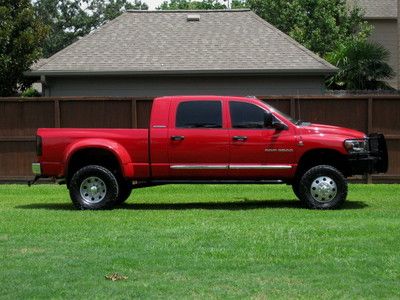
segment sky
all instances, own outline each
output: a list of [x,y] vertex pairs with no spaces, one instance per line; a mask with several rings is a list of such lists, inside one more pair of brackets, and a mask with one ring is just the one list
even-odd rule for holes
[[144,2],[148,5],[150,10],[153,10],[160,5],[163,1],[164,0],[144,0]]
[[[155,10],[155,8],[159,6],[161,3],[165,1],[166,0],[142,0],[142,2],[144,2],[148,5],[150,10]],[[224,3],[226,4],[224,0],[220,0],[219,2]]]

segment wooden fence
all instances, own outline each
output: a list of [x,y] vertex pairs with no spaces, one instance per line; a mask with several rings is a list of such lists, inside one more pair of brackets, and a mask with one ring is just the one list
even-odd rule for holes
[[[152,101],[148,99],[128,97],[73,97],[59,98],[0,98],[0,181],[15,181],[26,180],[32,177],[30,169],[31,164],[35,159],[35,134],[38,127],[51,127],[60,128],[64,127],[109,128],[146,128],[148,124]],[[400,182],[400,96],[377,96],[361,95],[340,97],[333,96],[269,97],[258,97],[291,116],[312,122],[330,124],[348,127],[370,133],[375,132],[382,132],[386,135],[389,152],[389,170],[387,174],[369,176],[362,179],[368,182]]]

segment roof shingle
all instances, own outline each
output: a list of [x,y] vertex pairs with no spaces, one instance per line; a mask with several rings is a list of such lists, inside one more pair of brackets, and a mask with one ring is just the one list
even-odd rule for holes
[[365,14],[366,18],[390,19],[397,18],[397,0],[348,0],[348,2],[352,8],[355,4],[362,9]]
[[82,73],[92,72],[99,73],[163,73],[196,72],[202,73],[245,72],[275,73],[288,72],[311,72],[324,74],[334,72],[336,68],[305,48],[249,10],[211,10],[209,11],[195,11],[201,16],[199,21],[187,21],[187,15],[195,13],[191,11],[135,11],[127,12],[52,56],[44,63],[32,68],[31,74]]

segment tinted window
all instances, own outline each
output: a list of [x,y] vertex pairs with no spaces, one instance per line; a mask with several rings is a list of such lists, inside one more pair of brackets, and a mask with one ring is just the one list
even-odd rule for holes
[[238,102],[230,101],[230,111],[232,127],[235,128],[264,128],[264,122],[265,110],[255,105],[248,103],[242,102]]
[[177,110],[176,121],[176,128],[222,128],[222,107],[220,101],[191,101],[180,103]]

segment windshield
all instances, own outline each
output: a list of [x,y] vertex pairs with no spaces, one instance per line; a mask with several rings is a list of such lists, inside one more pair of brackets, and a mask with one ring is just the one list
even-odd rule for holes
[[301,121],[297,120],[298,119],[293,118],[285,113],[275,108],[264,102],[268,107],[270,111],[276,112],[277,113],[281,115],[288,120],[294,124],[298,125]]
[[272,112],[275,112],[281,115],[288,120],[294,124],[300,126],[307,126],[311,124],[310,122],[307,122],[293,118],[285,113],[279,110],[264,102]]

